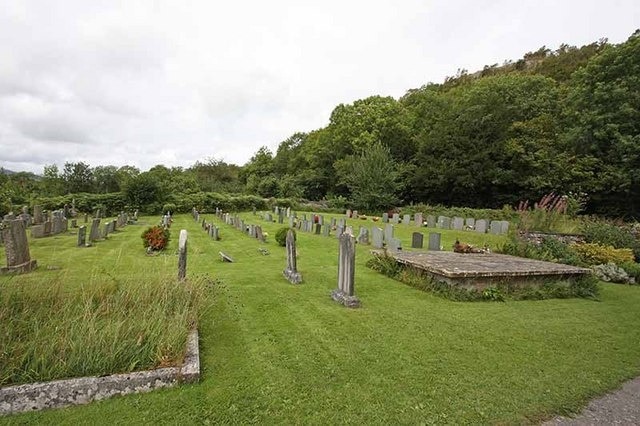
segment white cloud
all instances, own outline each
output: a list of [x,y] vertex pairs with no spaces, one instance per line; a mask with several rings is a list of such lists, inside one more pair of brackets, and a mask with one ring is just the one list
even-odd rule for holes
[[623,42],[639,25],[640,12],[635,1],[552,1],[442,2],[411,0],[395,2],[385,0],[305,2],[297,1],[180,2],[176,1],[104,2],[36,0],[4,3],[0,13],[0,167],[41,172],[45,164],[84,161],[94,166],[131,164],[146,170],[157,163],[186,167],[209,156],[243,165],[262,144],[275,151],[278,143],[297,131],[309,131],[325,125],[334,106],[377,94],[399,97],[407,90],[431,82],[440,82],[461,67],[473,71],[485,65],[517,58],[544,45],[555,48],[562,43],[581,45],[607,36],[612,42]]

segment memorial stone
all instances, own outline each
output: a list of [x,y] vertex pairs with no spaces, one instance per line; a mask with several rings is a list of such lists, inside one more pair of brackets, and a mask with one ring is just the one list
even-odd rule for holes
[[413,248],[417,248],[422,249],[423,247],[423,234],[418,232],[414,232],[412,235],[412,243],[411,247]]
[[331,296],[333,300],[347,307],[356,308],[360,306],[360,301],[354,294],[355,262],[355,238],[348,234],[344,234],[340,237],[339,244],[339,249],[338,288],[331,292]]
[[429,233],[429,244],[428,249],[431,250],[440,251],[441,243],[441,234],[439,233]]
[[300,284],[302,281],[302,276],[297,270],[296,247],[296,242],[293,230],[289,229],[287,232],[286,239],[287,264],[286,268],[283,272],[283,274],[287,279],[287,280],[293,284]]

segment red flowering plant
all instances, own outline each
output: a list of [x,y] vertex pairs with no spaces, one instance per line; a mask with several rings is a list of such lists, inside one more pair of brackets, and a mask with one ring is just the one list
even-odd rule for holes
[[169,241],[170,237],[170,233],[169,229],[165,229],[161,226],[152,226],[143,232],[141,236],[143,240],[143,244],[145,248],[149,251],[156,251],[163,250],[167,245]]

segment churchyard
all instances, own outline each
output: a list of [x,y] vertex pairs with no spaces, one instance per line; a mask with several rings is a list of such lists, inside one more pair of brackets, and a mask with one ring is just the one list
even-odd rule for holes
[[[266,212],[176,214],[171,225],[171,239],[166,250],[148,256],[139,235],[161,218],[141,216],[135,224],[102,229],[89,248],[79,243],[77,227],[42,238],[29,237],[30,258],[37,261],[37,269],[22,275],[0,275],[0,304],[1,342],[0,387],[69,376],[59,367],[76,358],[75,372],[99,375],[163,366],[180,359],[190,326],[197,324],[201,373],[199,382],[146,393],[123,396],[74,407],[0,416],[0,424],[95,424],[110,421],[129,424],[160,423],[319,423],[394,424],[535,423],[551,416],[576,411],[590,398],[603,393],[640,374],[640,317],[637,313],[640,287],[602,283],[598,300],[580,298],[498,302],[457,302],[405,285],[365,266],[381,237],[390,252],[418,251],[418,242],[449,251],[457,239],[494,250],[506,241],[504,223],[483,223],[488,233],[465,229],[467,218],[423,217],[429,227],[417,227],[413,218],[395,217],[362,220],[335,214],[323,214],[323,225],[314,224],[310,212],[299,212],[294,224],[283,210]],[[100,297],[128,292],[120,304],[107,305],[94,316],[107,319],[110,308],[117,314],[104,322],[90,322],[91,333],[82,331],[84,322],[65,322],[64,300],[77,298],[85,304],[99,303]],[[168,336],[165,342],[134,335],[129,348],[116,345],[127,320],[149,330],[149,336]],[[107,350],[77,348],[82,342],[63,349],[55,345],[74,330]],[[290,235],[284,248],[276,244],[276,231],[291,224],[296,228],[295,244]],[[116,365],[111,361],[128,352],[142,359],[137,364]],[[35,309],[44,298],[54,300],[48,313]],[[8,343],[24,345],[23,353],[12,358]],[[82,358],[102,371],[83,371]],[[355,236],[336,238],[347,229]],[[18,374],[19,366],[27,366],[25,374]],[[32,319],[41,314],[40,327]],[[152,352],[154,343],[163,353]]]

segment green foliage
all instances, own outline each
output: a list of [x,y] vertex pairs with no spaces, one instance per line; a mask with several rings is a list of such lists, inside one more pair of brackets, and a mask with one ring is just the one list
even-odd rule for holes
[[576,244],[572,245],[572,249],[576,251],[581,260],[585,263],[590,265],[594,265],[612,263],[619,265],[628,262],[633,262],[634,256],[631,249],[617,249],[612,246],[602,245],[595,243],[585,243],[583,244]]
[[634,278],[635,280],[636,285],[640,285],[640,264],[635,262],[622,262],[619,266],[625,270],[629,276]]
[[544,238],[541,244],[537,245],[515,236],[510,236],[507,242],[504,243],[500,250],[502,253],[520,257],[528,258],[579,266],[583,265],[584,263],[578,253],[574,250],[574,246],[566,244],[553,237]]
[[162,212],[166,214],[168,212],[169,212],[173,213],[177,211],[177,207],[176,206],[174,203],[165,203],[162,208]]
[[160,213],[161,202],[164,200],[164,196],[156,178],[148,172],[131,178],[124,189],[124,196],[129,206],[136,209],[150,213]]
[[278,229],[275,235],[275,240],[278,245],[282,247],[286,247],[286,237],[289,230],[291,230],[293,233],[294,240],[296,240],[296,232],[293,228],[285,227],[280,227],[282,228]]
[[102,194],[82,193],[70,194],[62,196],[50,197],[35,197],[32,204],[40,204],[45,209],[49,211],[59,209],[66,204],[71,205],[74,200],[76,208],[79,212],[91,213],[98,207],[104,208],[106,216],[115,215],[121,211],[128,210],[127,202],[124,193],[116,193]]
[[142,233],[141,237],[143,241],[143,246],[152,250],[157,251],[163,250],[168,245],[170,238],[170,233],[169,229],[164,228],[161,226],[152,226],[147,229]]
[[608,221],[600,219],[585,220],[582,226],[582,232],[585,237],[586,242],[612,246],[615,248],[628,248],[633,250],[636,260],[640,259],[640,241],[635,233],[633,228],[627,225],[618,224]]

